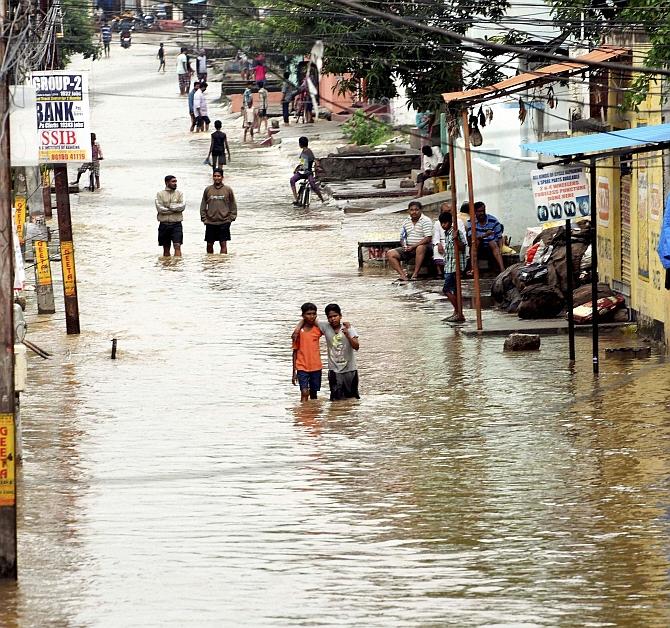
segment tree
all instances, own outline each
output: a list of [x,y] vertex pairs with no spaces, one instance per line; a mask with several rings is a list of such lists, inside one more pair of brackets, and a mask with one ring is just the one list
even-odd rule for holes
[[[460,43],[448,37],[425,32],[418,28],[355,13],[333,0],[301,0],[297,2],[282,0],[254,0],[258,5],[250,5],[239,0],[229,0],[228,4],[219,10],[214,32],[227,42],[252,53],[274,50],[286,55],[305,55],[316,39],[323,40],[325,47],[323,71],[340,75],[351,75],[350,79],[341,81],[340,88],[353,90],[360,80],[365,80],[366,98],[373,99],[397,96],[394,78],[404,87],[410,104],[419,110],[431,110],[443,107],[441,93],[476,85],[481,74],[463,78],[462,66],[473,53],[466,53]],[[485,18],[497,19],[503,16],[508,5],[507,0],[455,0],[451,3],[428,0],[369,1],[361,4],[421,23],[464,33],[474,22]],[[485,78],[493,77],[490,71]]]
[[[658,68],[670,68],[670,5],[664,0],[550,0],[554,17],[557,23],[566,34],[579,38],[583,36],[588,40],[599,43],[609,34],[616,31],[641,32],[648,36],[650,48],[644,59],[644,66]],[[636,107],[646,98],[651,84],[655,79],[651,74],[635,74],[625,100],[626,107]]]
[[64,68],[73,54],[81,54],[86,58],[98,59],[100,52],[100,46],[94,43],[96,33],[92,19],[87,9],[82,8],[81,0],[61,0],[63,20],[63,37],[59,43],[60,59],[61,64]]

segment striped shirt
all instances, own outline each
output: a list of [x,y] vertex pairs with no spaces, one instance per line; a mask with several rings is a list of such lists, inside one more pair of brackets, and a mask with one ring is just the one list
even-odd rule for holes
[[423,239],[427,237],[432,238],[433,232],[433,222],[426,216],[422,214],[415,224],[409,217],[404,221],[401,228],[401,241],[405,240],[407,246],[413,246],[418,244]]
[[[486,214],[486,222],[483,224],[476,220],[476,234],[478,238],[482,238],[482,241],[486,243],[493,241],[497,241],[502,238],[504,227],[493,215]],[[467,222],[467,236],[469,240],[471,239],[472,229],[470,219]],[[490,235],[484,235],[489,231],[493,233]]]
[[112,36],[112,30],[110,26],[106,25],[102,26],[100,30],[101,36],[103,42],[107,43],[111,42]]
[[[454,242],[453,231],[451,228],[447,233],[445,230],[445,239],[444,246],[445,250],[444,257],[444,273],[453,273],[456,271],[455,260],[455,247]],[[465,242],[462,237],[461,232],[457,230],[459,247],[460,266],[460,270],[464,272],[466,265],[466,258],[464,254],[465,250]]]

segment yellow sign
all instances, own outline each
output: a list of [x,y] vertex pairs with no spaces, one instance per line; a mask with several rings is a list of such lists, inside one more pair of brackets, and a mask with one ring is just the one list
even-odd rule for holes
[[76,296],[76,279],[73,241],[61,241],[61,260],[63,279],[64,293],[65,297]]
[[15,208],[15,222],[20,243],[23,245],[25,239],[24,235],[26,218],[27,202],[26,198],[22,196],[16,196],[14,204]]
[[36,267],[37,284],[41,286],[52,284],[52,279],[48,247],[47,241],[37,240],[34,243]]
[[16,501],[15,488],[15,465],[14,436],[14,419],[12,414],[0,414],[0,506],[14,506]]

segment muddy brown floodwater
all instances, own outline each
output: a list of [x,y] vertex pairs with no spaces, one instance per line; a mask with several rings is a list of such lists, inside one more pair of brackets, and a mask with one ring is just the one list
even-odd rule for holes
[[[209,174],[203,162],[207,139],[189,136],[174,74],[156,75],[155,46],[136,41],[128,52],[113,46],[113,59],[92,65],[93,125],[105,152],[100,193],[82,193],[73,208],[82,335],[66,338],[62,314],[38,318],[31,309],[30,338],[55,354],[50,361],[30,358],[30,389],[23,397],[25,459],[20,477],[19,581],[0,583],[0,626],[483,626],[669,626],[670,368],[659,355],[635,362],[604,360],[598,382],[590,374],[590,339],[578,338],[579,361],[573,371],[567,367],[565,337],[546,338],[537,355],[503,355],[501,338],[463,338],[441,322],[448,309],[415,286],[392,284],[389,274],[357,271],[355,242],[361,233],[395,229],[399,218],[344,214],[330,205],[300,212],[291,207],[287,184],[291,161],[275,148],[251,151],[240,146],[238,123],[226,123],[234,158],[226,173],[241,206],[228,257],[206,255],[196,208]],[[360,333],[361,402],[298,404],[299,392],[291,386],[289,333],[306,299],[322,305],[336,300]],[[183,260],[159,260],[153,199],[166,174],[176,174],[187,201]],[[119,360],[109,360],[112,337],[119,341]]]

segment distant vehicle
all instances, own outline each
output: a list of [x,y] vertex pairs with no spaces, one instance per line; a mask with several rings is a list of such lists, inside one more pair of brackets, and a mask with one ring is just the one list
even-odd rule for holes
[[128,49],[131,45],[131,32],[128,30],[126,30],[121,32],[120,37],[120,41],[121,47]]

